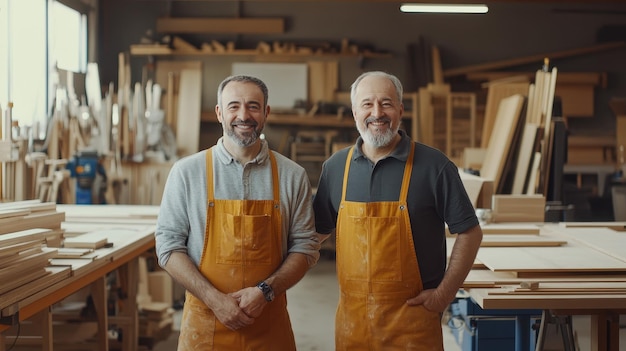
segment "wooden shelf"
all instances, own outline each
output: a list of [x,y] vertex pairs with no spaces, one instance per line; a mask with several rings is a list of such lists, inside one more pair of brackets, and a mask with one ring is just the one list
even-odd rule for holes
[[243,49],[221,52],[206,52],[199,50],[197,52],[187,51],[178,51],[163,45],[131,45],[130,50],[130,54],[134,56],[221,56],[253,56],[261,58],[295,58],[320,57],[339,58],[343,57],[350,58],[391,58],[393,54],[387,53],[376,53],[372,52],[352,53],[312,53],[308,52],[272,53],[263,53],[253,49],[247,50]]

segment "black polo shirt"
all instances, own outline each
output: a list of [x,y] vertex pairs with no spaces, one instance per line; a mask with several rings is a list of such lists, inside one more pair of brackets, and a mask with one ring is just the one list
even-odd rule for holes
[[[451,233],[462,233],[479,224],[473,207],[460,178],[457,167],[441,151],[416,142],[411,178],[408,192],[407,201],[414,244],[423,283],[425,288],[435,288],[443,278],[446,266],[445,222]],[[402,138],[396,149],[388,156],[374,164],[361,153],[362,139],[358,137],[351,161],[346,197],[347,201],[359,202],[398,201],[401,188],[404,169],[412,141],[403,131],[399,131]],[[316,229],[320,234],[329,234],[335,229],[342,189],[346,158],[349,148],[345,148],[334,154],[324,163],[314,202]]]

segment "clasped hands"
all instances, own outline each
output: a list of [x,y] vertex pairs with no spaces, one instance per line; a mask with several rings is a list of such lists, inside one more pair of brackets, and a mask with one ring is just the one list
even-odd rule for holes
[[260,289],[255,286],[242,289],[238,291],[222,295],[221,300],[218,305],[213,311],[217,319],[228,328],[234,331],[245,327],[254,323],[255,319],[260,316],[264,308],[268,303],[265,299]]

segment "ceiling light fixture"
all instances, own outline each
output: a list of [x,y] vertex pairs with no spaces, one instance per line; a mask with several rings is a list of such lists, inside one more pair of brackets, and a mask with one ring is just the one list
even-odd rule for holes
[[488,12],[488,7],[484,4],[402,4],[400,8],[401,12],[420,13],[460,13],[483,14]]

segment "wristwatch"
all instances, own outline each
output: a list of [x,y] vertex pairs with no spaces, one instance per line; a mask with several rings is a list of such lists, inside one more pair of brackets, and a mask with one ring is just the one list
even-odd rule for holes
[[262,292],[266,300],[266,301],[270,302],[273,301],[274,297],[274,292],[271,286],[264,281],[262,281],[257,284],[257,286]]

